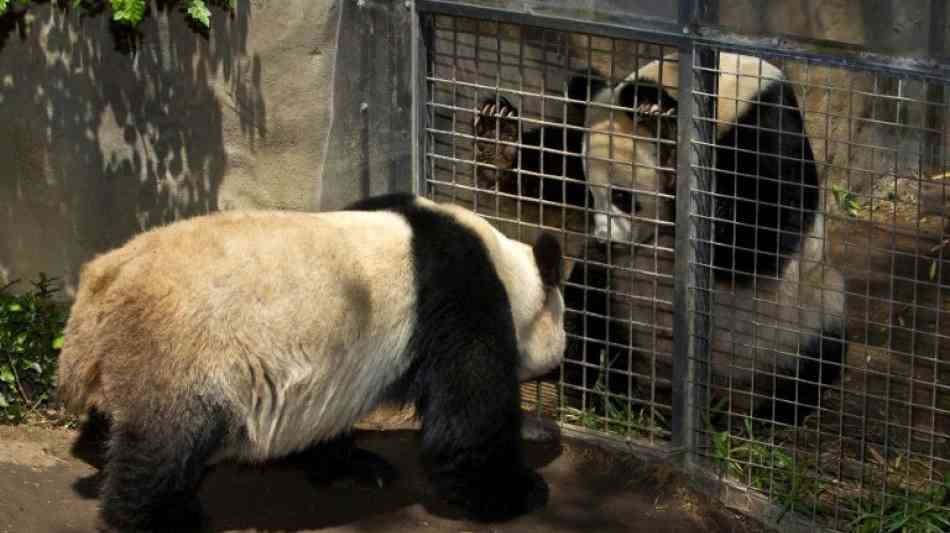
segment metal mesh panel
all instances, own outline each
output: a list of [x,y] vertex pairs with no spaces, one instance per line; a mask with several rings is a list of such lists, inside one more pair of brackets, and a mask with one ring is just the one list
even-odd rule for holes
[[[942,491],[950,465],[950,343],[946,208],[950,200],[947,156],[947,100],[943,84],[891,75],[827,67],[816,63],[763,57],[745,71],[720,50],[717,116],[703,118],[715,124],[715,187],[706,193],[713,204],[712,259],[704,265],[713,271],[709,375],[694,386],[707,387],[706,457],[746,484],[767,494],[777,503],[809,516],[816,523],[842,530],[886,530],[886,520],[925,512],[950,514]],[[801,142],[785,93],[793,93],[801,110],[818,177],[816,193],[810,200],[806,151]],[[781,97],[745,99],[735,80],[746,75],[759,86],[777,87]],[[787,257],[784,268],[750,274],[738,272],[750,264],[761,266],[762,253]],[[733,120],[735,104],[758,108],[742,125]],[[794,203],[782,222],[761,213]],[[784,83],[770,78],[762,59],[788,77]],[[773,171],[783,178],[774,190],[762,189]],[[783,252],[781,235],[801,243]],[[781,136],[785,147],[777,158],[773,141]],[[797,411],[791,420],[780,420],[781,409]],[[846,334],[846,351],[841,353],[840,335]],[[753,215],[742,219],[740,203]],[[755,411],[762,402],[771,403],[770,409]],[[777,400],[781,393],[790,393],[784,403]]]
[[[634,246],[605,248],[592,241],[589,216],[595,209],[585,185],[580,143],[586,128],[584,110],[599,85],[615,83],[629,72],[668,53],[659,46],[581,34],[566,34],[525,26],[447,17],[436,17],[428,79],[432,86],[429,110],[428,192],[434,199],[446,199],[466,205],[492,221],[506,234],[526,240],[541,227],[562,235],[567,258],[575,267],[566,286],[570,348],[562,373],[540,389],[552,393],[533,400],[533,408],[555,415],[564,423],[651,440],[668,438],[670,408],[669,385],[671,322],[672,244],[641,246],[638,262],[632,260]],[[610,188],[608,194],[630,196],[633,191]],[[609,123],[602,125],[604,135],[622,137],[622,132],[611,133]],[[629,339],[635,335],[645,341],[633,348]],[[631,170],[629,160],[615,162]],[[656,375],[660,366],[666,367],[666,375]]]
[[[903,75],[847,69],[824,61],[712,49],[712,65],[659,44],[483,20],[433,15],[425,75],[424,194],[469,207],[515,238],[529,241],[542,229],[559,234],[572,269],[565,286],[569,346],[560,372],[523,389],[524,407],[568,425],[672,452],[670,442],[698,443],[687,451],[724,476],[765,497],[782,511],[834,530],[884,531],[887,519],[921,513],[950,513],[942,488],[950,485],[950,290],[950,172],[947,85]],[[696,375],[680,393],[701,400],[695,424],[673,421],[675,341],[691,331],[673,331],[676,316],[706,317],[709,328],[697,330]],[[683,170],[683,124],[690,124],[689,147],[696,152],[691,171],[709,177],[708,188],[676,189]],[[707,229],[688,245],[704,251],[685,270],[680,239],[689,239],[688,229],[676,224],[677,207],[691,201],[690,224]],[[690,70],[697,79],[712,80],[686,96],[707,97],[685,105],[681,77]],[[682,286],[708,307],[674,303],[675,288]],[[709,140],[693,135],[711,128]]]

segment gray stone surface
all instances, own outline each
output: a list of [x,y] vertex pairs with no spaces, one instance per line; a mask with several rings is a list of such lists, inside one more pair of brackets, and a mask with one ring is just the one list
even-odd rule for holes
[[[40,271],[65,278],[71,290],[83,262],[149,227],[212,210],[254,207],[305,210],[335,209],[366,194],[411,189],[411,83],[409,3],[389,0],[244,0],[232,16],[215,9],[208,39],[191,32],[181,13],[154,10],[144,23],[137,54],[117,52],[107,16],[87,18],[43,4],[0,22],[0,282],[33,277]],[[923,122],[942,132],[944,118],[932,116],[939,107],[920,104],[939,88],[911,79],[898,86],[896,79],[861,75],[850,82],[850,72],[790,62],[783,65],[790,77],[811,87],[803,99],[809,131],[827,184],[848,181],[850,189],[862,194],[872,190],[880,177],[894,172],[910,176],[943,170],[936,139],[917,130]],[[928,12],[922,2],[768,2],[748,0],[726,10],[721,21],[729,27],[805,35],[908,53],[925,45]],[[507,76],[531,90],[558,89],[562,72],[553,72],[543,84],[536,69]],[[460,60],[454,73],[462,79],[494,84],[489,62],[469,73],[471,60]],[[618,70],[635,56],[632,44],[616,41]],[[586,47],[588,38],[560,38],[561,52]],[[851,82],[855,90],[883,92],[890,97],[871,99],[840,90]],[[464,91],[459,91],[458,106],[475,105]],[[897,94],[918,102],[895,105]],[[526,99],[524,112],[531,112],[538,99]],[[875,120],[912,126],[880,126]],[[469,157],[461,139],[459,158]],[[850,113],[860,119],[851,123],[843,117]],[[848,167],[869,170],[849,174]]]
[[[0,180],[0,285],[13,278],[31,278],[41,271],[65,278],[71,291],[83,262],[158,224],[214,210],[255,207],[303,210],[334,208],[369,192],[408,187],[409,117],[408,9],[403,2],[373,1],[290,0],[278,2],[241,2],[232,16],[215,9],[208,39],[191,32],[180,12],[153,11],[141,26],[142,37],[136,54],[117,52],[107,16],[89,18],[40,4],[0,28]],[[333,184],[323,183],[322,175],[333,175]],[[389,149],[397,141],[402,150]]]

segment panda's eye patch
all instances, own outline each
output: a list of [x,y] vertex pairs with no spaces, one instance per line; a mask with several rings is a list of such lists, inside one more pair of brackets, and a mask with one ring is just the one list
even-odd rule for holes
[[638,213],[641,209],[640,203],[632,192],[627,190],[613,188],[611,191],[611,201],[618,209],[625,213],[634,214]]

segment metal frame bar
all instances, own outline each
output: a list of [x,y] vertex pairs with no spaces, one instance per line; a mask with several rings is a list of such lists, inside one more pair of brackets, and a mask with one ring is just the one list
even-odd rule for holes
[[505,23],[515,23],[522,24],[528,22],[532,25],[558,31],[595,34],[599,36],[633,39],[647,39],[658,44],[675,45],[684,38],[682,28],[668,21],[637,18],[624,19],[622,22],[605,20],[599,21],[572,16],[565,14],[560,16],[550,13],[527,10],[525,6],[511,5],[506,8],[501,8],[462,2],[441,0],[415,0],[416,8],[420,11],[435,14],[492,20]]
[[[691,213],[698,207],[693,200],[691,192],[697,181],[691,169],[697,167],[691,139],[700,132],[696,130],[697,123],[693,121],[695,98],[682,98],[678,106],[677,176],[689,176],[689,179],[677,180],[676,226],[689,229],[675,233],[675,245],[677,260],[674,266],[674,331],[689,332],[674,337],[672,441],[673,448],[683,452],[684,461],[687,465],[696,464],[697,434],[695,428],[697,409],[701,402],[696,393],[699,388],[689,386],[696,380],[696,345],[694,341],[696,323],[691,318],[689,310],[696,307],[696,293],[689,290],[689,281],[697,279],[691,266],[696,264],[695,250],[691,244],[695,241],[697,227],[693,224]],[[695,50],[687,41],[679,45],[679,82],[680,94],[693,94],[693,65],[696,59]],[[689,0],[680,3],[680,23],[686,28],[696,20],[695,3]]]
[[412,192],[417,195],[424,194],[426,181],[426,154],[428,145],[426,131],[427,123],[427,99],[430,92],[426,74],[429,62],[429,54],[428,45],[431,35],[431,28],[429,28],[425,18],[418,9],[413,9],[411,16],[412,31],[411,44],[411,78],[414,85],[412,95],[412,140]]
[[[947,26],[947,6],[945,0],[930,0],[930,32],[929,53],[931,57],[941,57],[948,60],[946,50],[946,39],[945,30]],[[932,83],[928,91],[927,98],[930,102],[944,101],[945,88],[940,83]],[[940,129],[939,111],[933,106],[928,109],[926,120],[926,127]]]
[[[660,44],[679,46],[683,40],[697,44],[724,47],[751,54],[762,53],[831,66],[902,75],[942,81],[950,80],[950,64],[942,57],[920,58],[888,55],[863,47],[839,42],[783,35],[777,40],[775,36],[761,37],[730,32],[709,24],[701,24],[702,18],[696,17],[686,26],[681,19],[676,24],[666,20],[632,16],[598,19],[590,14],[598,12],[599,0],[589,0],[585,9],[546,11],[534,9],[533,3],[515,0],[501,1],[486,5],[463,0],[414,0],[418,10],[438,14],[479,18],[515,23],[525,23],[563,31],[593,33],[601,36],[646,40]],[[710,0],[678,0],[681,14],[685,6],[690,5],[709,13],[716,9],[717,2]]]

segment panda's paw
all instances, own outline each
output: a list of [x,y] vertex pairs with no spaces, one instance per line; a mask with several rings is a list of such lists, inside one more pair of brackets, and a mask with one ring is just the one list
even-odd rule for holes
[[99,470],[92,474],[78,479],[72,485],[73,491],[83,499],[94,499],[99,497],[105,478],[104,471]]
[[500,522],[509,520],[536,510],[545,506],[549,497],[549,487],[540,474],[530,470],[526,470],[519,474],[511,477],[497,478],[490,483],[485,483],[468,493],[462,506],[469,518],[481,522]]
[[541,508],[547,504],[549,497],[549,486],[542,476],[533,470],[525,470],[515,483],[511,485],[517,488],[507,497],[513,504],[513,511],[515,516],[531,512]]
[[493,96],[484,98],[479,105],[478,112],[475,116],[473,126],[477,137],[494,139],[496,136],[496,120],[503,119],[503,124],[510,120],[516,119],[518,115],[518,110],[504,97],[498,94],[497,99]]
[[209,517],[204,511],[197,499],[193,499],[182,504],[174,510],[169,512],[169,516],[165,517],[161,520],[157,530],[165,532],[186,532],[197,533],[207,530],[210,522]]

